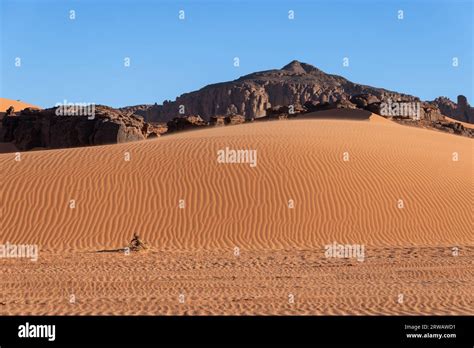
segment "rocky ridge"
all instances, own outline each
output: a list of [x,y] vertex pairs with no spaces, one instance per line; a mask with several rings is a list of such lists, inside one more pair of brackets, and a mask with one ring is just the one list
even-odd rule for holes
[[126,114],[116,109],[104,106],[96,106],[94,118],[86,116],[57,116],[56,111],[57,107],[42,110],[32,109],[24,109],[18,114],[11,112],[3,118],[0,130],[0,142],[11,142],[21,151],[37,148],[64,148],[95,145],[101,145],[141,140],[152,137],[156,137],[165,132],[166,128],[155,126],[146,122],[141,118],[131,114]]
[[[11,142],[21,151],[37,148],[62,148],[109,144],[141,140],[159,136],[163,134],[209,126],[235,125],[256,120],[285,119],[315,112],[334,109],[351,109],[366,110],[409,125],[435,129],[470,137],[474,137],[474,129],[464,127],[461,123],[448,120],[445,116],[463,122],[474,123],[474,112],[464,96],[458,96],[457,104],[445,97],[439,97],[432,101],[421,101],[417,97],[388,90],[354,83],[340,76],[327,74],[308,64],[293,61],[281,69],[258,72],[241,77],[237,80],[210,85],[194,92],[183,94],[173,102],[167,101],[162,105],[138,105],[116,109],[105,106],[96,106],[94,119],[90,119],[86,116],[56,116],[56,107],[42,110],[27,108],[16,114],[13,108],[9,108],[0,123],[0,142]],[[391,102],[416,107],[416,117],[401,113],[387,114],[387,107]]]
[[[313,66],[296,60],[279,69],[258,72],[243,76],[233,81],[219,83],[206,86],[199,90],[181,95],[174,101],[166,101],[161,105],[139,105],[122,109],[143,116],[147,122],[167,122],[176,117],[198,115],[205,121],[211,121],[212,117],[240,115],[249,120],[267,116],[267,110],[284,106],[300,109],[307,105],[311,105],[329,108],[337,104],[342,104],[349,100],[356,104],[358,108],[366,108],[362,101],[352,98],[358,95],[370,95],[380,103],[388,100],[400,102],[421,102],[418,97],[365,85],[354,83],[340,76],[328,74]],[[469,106],[465,97],[459,96],[458,101],[459,107],[454,103],[439,98],[430,102],[423,102],[423,109],[428,111],[428,118],[436,113],[442,114],[463,122],[473,122],[473,109]],[[367,102],[371,105],[374,99]]]

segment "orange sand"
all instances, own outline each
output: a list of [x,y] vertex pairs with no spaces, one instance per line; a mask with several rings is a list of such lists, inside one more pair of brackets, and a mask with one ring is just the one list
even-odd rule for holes
[[[311,119],[265,122],[206,129],[175,134],[148,141],[106,146],[22,153],[21,162],[14,161],[14,154],[0,154],[2,187],[0,243],[39,244],[41,250],[38,262],[1,258],[0,314],[318,314],[472,314],[474,246],[472,228],[472,139],[384,122],[375,116],[370,121],[324,120]],[[366,261],[324,258],[324,245],[334,242],[366,245]],[[257,149],[257,165],[254,169],[247,164],[221,164],[217,162],[217,150],[225,149]],[[96,253],[126,246],[133,233],[137,233],[152,246],[150,251],[127,256],[120,252]],[[71,292],[77,296],[77,304],[68,303]],[[179,293],[186,293],[185,304],[178,302]],[[288,304],[289,293],[295,294],[295,304]],[[401,292],[406,297],[402,305],[396,301]],[[459,248],[459,257],[452,256],[453,247]],[[398,199],[403,199],[404,209],[397,208]],[[179,209],[179,199],[184,199],[185,209]],[[124,161],[124,152],[130,152],[130,161]],[[343,161],[343,152],[349,152],[349,161]],[[458,153],[459,161],[452,161],[453,151]],[[295,208],[288,208],[288,200],[293,200]],[[71,199],[75,200],[76,208],[69,208]],[[233,255],[237,246],[241,256]]]
[[3,98],[0,98],[0,112],[6,112],[6,111],[10,106],[14,106],[15,111],[20,111],[26,108],[35,108],[39,109],[39,107],[31,104],[20,101]]

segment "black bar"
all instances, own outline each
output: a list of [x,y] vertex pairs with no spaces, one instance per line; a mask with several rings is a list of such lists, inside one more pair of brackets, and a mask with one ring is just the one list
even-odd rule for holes
[[[334,317],[321,316],[279,317],[216,317],[181,317],[139,316],[127,317],[81,316],[77,317],[55,316],[44,317],[36,316],[18,316],[14,317],[0,317],[0,348],[20,346],[52,346],[77,344],[90,346],[94,344],[102,345],[106,344],[136,346],[147,344],[174,345],[213,345],[246,344],[299,346],[303,345],[318,346],[322,345],[355,347],[359,345],[426,346],[472,347],[474,340],[474,317],[466,316],[457,316],[415,317],[411,316],[383,317],[352,316]],[[46,338],[19,338],[19,326],[27,323],[37,325],[55,325],[55,340],[51,342]],[[455,334],[456,338],[408,338],[407,334]],[[441,327],[431,325],[446,325]]]

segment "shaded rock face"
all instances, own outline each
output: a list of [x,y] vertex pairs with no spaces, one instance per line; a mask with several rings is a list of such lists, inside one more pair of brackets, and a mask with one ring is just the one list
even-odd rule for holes
[[457,99],[458,102],[457,105],[456,119],[466,122],[470,123],[474,123],[474,108],[470,106],[468,102],[466,97],[462,95],[459,95]]
[[90,119],[86,116],[56,116],[56,108],[40,110],[32,109],[26,109],[16,116],[8,116],[4,117],[0,131],[0,142],[13,142],[19,150],[24,151],[37,147],[52,148],[65,148],[83,146],[112,144],[146,139],[151,136],[160,136],[160,129],[146,123],[141,119],[132,115],[127,115],[115,109],[103,106],[96,106],[94,119]]
[[470,106],[465,96],[459,95],[457,98],[457,104],[452,101],[448,98],[444,97],[439,97],[434,100],[429,104],[434,105],[440,110],[440,112],[444,115],[459,121],[471,123],[474,123],[474,108]]
[[442,121],[446,118],[444,116],[441,112],[437,106],[429,103],[425,102],[421,104],[421,119],[423,120],[435,122]]
[[377,97],[373,95],[365,93],[366,94],[359,94],[351,96],[350,101],[354,104],[359,108],[364,109],[368,107],[369,105],[379,103],[382,101]]
[[209,123],[205,121],[198,115],[191,115],[189,116],[176,117],[167,123],[168,133],[173,132],[187,130],[202,127],[209,125]]
[[152,122],[166,122],[179,115],[189,115],[200,114],[205,121],[210,120],[213,125],[219,122],[211,117],[239,114],[250,120],[261,118],[281,118],[282,113],[276,110],[282,106],[305,110],[294,113],[318,111],[341,108],[358,108],[380,114],[382,105],[390,100],[396,102],[411,103],[415,102],[420,103],[420,119],[435,121],[442,120],[444,115],[448,116],[460,121],[474,123],[474,112],[463,95],[458,97],[458,104],[442,97],[430,102],[421,103],[418,97],[364,85],[354,83],[340,76],[327,74],[313,66],[296,61],[292,61],[281,69],[258,72],[241,77],[233,81],[209,85],[197,91],[181,95],[174,101],[166,101],[161,105],[140,105],[123,108]]
[[[443,114],[463,122],[474,122],[474,113],[464,96],[458,96],[458,105],[446,98],[438,98],[434,101],[422,103],[418,97],[378,88],[354,83],[340,76],[327,74],[313,66],[296,61],[292,61],[281,69],[258,72],[241,77],[237,80],[209,85],[197,91],[181,95],[174,101],[166,101],[161,105],[140,105],[122,108],[128,112],[144,117],[147,122],[166,122],[178,116],[184,115],[201,115],[204,121],[211,121],[211,124],[221,124],[220,120],[210,118],[237,114],[242,115],[247,121],[264,117],[268,119],[272,118],[291,117],[291,113],[278,111],[282,107],[291,107],[295,109],[295,113],[308,112],[342,108],[357,108],[380,114],[382,106],[390,100],[399,103],[420,103],[419,119],[434,121],[443,120]],[[397,118],[404,119],[403,114]]]

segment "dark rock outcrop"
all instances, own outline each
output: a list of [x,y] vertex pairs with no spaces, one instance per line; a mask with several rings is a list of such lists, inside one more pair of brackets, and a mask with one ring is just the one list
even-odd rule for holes
[[474,123],[474,108],[470,107],[465,96],[461,95],[460,94],[457,98],[457,119],[466,122],[470,123]]
[[437,121],[433,123],[433,127],[440,130],[454,134],[460,135],[468,137],[474,137],[474,129],[464,127],[461,123],[457,122],[449,122]]
[[15,110],[13,106],[10,106],[6,111],[5,116],[14,116],[15,114]]
[[437,122],[439,121],[443,121],[445,117],[443,116],[441,112],[437,106],[426,102],[422,102],[424,103],[421,103],[421,110],[420,114],[421,114],[420,118],[427,121]]
[[244,116],[240,115],[232,114],[234,115],[229,115],[225,116],[221,115],[216,116],[212,116],[209,123],[212,127],[213,126],[235,125],[244,123],[248,121]]
[[464,122],[470,123],[474,123],[474,108],[470,106],[465,96],[459,95],[457,98],[457,104],[452,101],[448,98],[444,97],[438,97],[429,104],[435,105],[440,111],[444,115],[459,121]]
[[146,123],[140,118],[131,115],[127,115],[118,110],[104,106],[96,106],[94,118],[90,119],[86,116],[56,116],[56,107],[42,110],[32,109],[24,109],[16,116],[12,115],[4,117],[0,131],[0,142],[13,142],[18,149],[23,151],[38,147],[47,148],[62,148],[119,143],[146,139],[146,138],[160,135],[161,129]]
[[376,96],[371,94],[365,93],[363,94],[358,94],[351,96],[350,101],[351,102],[357,106],[358,108],[365,109],[370,105],[375,103],[379,103],[382,101]]
[[198,128],[207,126],[209,123],[205,121],[198,115],[192,115],[190,116],[176,117],[167,123],[168,133]]

